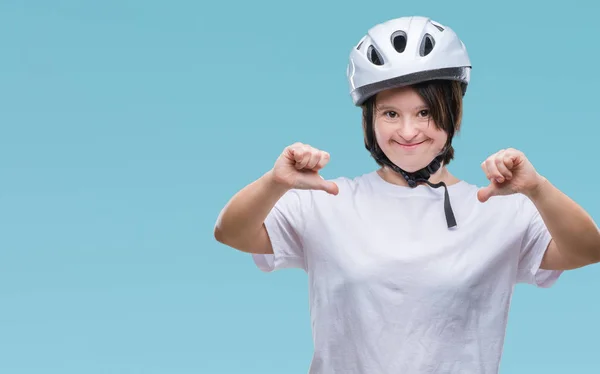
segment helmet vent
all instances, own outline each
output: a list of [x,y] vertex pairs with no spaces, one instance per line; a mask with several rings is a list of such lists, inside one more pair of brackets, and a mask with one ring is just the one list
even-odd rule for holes
[[383,65],[383,60],[381,56],[377,50],[373,45],[370,45],[367,51],[367,56],[370,61],[374,64],[379,66]]
[[363,36],[360,41],[356,47],[356,50],[360,50],[361,46],[363,45],[364,41],[366,38],[366,36]]
[[392,33],[391,41],[395,50],[399,53],[403,53],[406,47],[407,43],[407,37],[405,32],[403,31],[396,31],[393,35]]
[[440,25],[434,22],[429,22],[433,25],[440,31],[444,31],[444,28]]
[[424,38],[422,40],[420,48],[420,54],[422,57],[426,56],[431,53],[433,49],[435,44],[435,40],[433,38],[430,34],[425,34]]

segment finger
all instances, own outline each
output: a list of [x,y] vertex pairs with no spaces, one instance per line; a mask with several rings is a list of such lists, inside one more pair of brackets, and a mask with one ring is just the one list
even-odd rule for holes
[[296,151],[302,150],[304,146],[304,144],[300,142],[296,142],[288,146],[287,149],[291,151],[292,153]]
[[322,180],[319,186],[322,190],[328,193],[333,195],[337,195],[339,192],[339,188],[335,182],[329,181],[322,179]]
[[489,185],[478,190],[477,195],[477,197],[480,202],[484,202],[488,201],[491,197],[497,195],[497,189],[494,185],[493,183]]
[[495,165],[499,172],[505,180],[511,180],[513,175],[511,171],[509,169],[509,164],[511,164],[510,157],[508,157],[504,155],[501,155],[495,159]]
[[520,156],[520,152],[514,149],[508,149],[504,154],[504,162],[508,169],[511,170],[516,166],[519,160]]
[[490,179],[490,177],[487,166],[486,162],[487,160],[483,162],[482,161],[481,167],[485,175],[488,180]]
[[305,146],[302,149],[302,156],[300,160],[296,162],[296,165],[295,165],[298,170],[303,169],[304,169],[310,160],[312,153],[309,147]]
[[486,168],[488,172],[488,179],[491,181],[495,181],[499,183],[505,182],[504,181],[504,177],[500,172],[497,167],[495,162],[496,156],[492,157],[491,157],[486,160]]
[[317,164],[313,169],[313,170],[317,170],[317,171],[323,168],[329,162],[330,158],[329,152],[321,151],[321,156]]
[[293,163],[297,163],[301,162],[304,156],[305,151],[304,149],[304,145],[297,143],[291,146],[290,147],[290,151],[292,155],[292,160],[295,162]]
[[304,189],[317,190],[321,190],[331,194],[336,195],[339,193],[339,188],[335,182],[326,180],[315,171],[308,171],[307,173],[303,173],[299,181],[298,188]]
[[322,157],[324,152],[316,150],[312,152],[311,151],[311,155],[306,167],[308,169],[314,170],[317,165]]
[[487,179],[492,182],[496,181],[496,180],[500,175],[497,169],[493,160],[493,157],[491,157],[485,160],[482,164],[482,168],[485,174]]

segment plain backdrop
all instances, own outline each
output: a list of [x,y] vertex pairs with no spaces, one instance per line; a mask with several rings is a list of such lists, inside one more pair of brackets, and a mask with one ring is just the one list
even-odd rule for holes
[[[76,374],[307,373],[312,351],[306,275],[300,271],[259,272],[249,256],[215,242],[212,229],[220,209],[235,192],[267,171],[286,144],[301,140],[332,153],[323,177],[358,176],[377,167],[363,147],[359,110],[352,106],[345,74],[349,52],[372,25],[403,15],[425,15],[453,28],[466,43],[474,68],[466,99],[463,129],[455,140],[456,158],[449,169],[467,182],[484,185],[486,181],[479,165],[489,154],[510,146],[523,150],[540,172],[599,219],[597,155],[600,118],[598,111],[598,4],[591,1],[424,1],[213,1],[25,1],[3,0],[0,9],[0,374]],[[513,301],[501,370],[505,374],[536,373],[598,373],[600,266],[565,273],[555,287],[547,290],[518,285]]]

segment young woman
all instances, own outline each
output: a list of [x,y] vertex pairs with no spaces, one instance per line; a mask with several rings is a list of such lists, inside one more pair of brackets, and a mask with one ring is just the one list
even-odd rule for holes
[[454,373],[498,373],[513,286],[521,282],[549,288],[562,272],[600,261],[600,231],[588,214],[536,171],[523,152],[508,148],[492,154],[481,166],[491,184],[482,189],[454,177],[446,167],[453,158],[452,138],[461,124],[463,95],[469,82],[471,65],[464,45],[451,29],[424,17],[403,17],[374,26],[352,51],[347,72],[354,104],[362,107],[365,145],[381,168],[359,177],[324,180],[318,173],[329,161],[329,153],[300,143],[287,146],[270,171],[235,195],[223,210],[214,229],[217,241],[252,254],[257,266],[266,271],[292,267],[304,269],[309,277],[311,315],[315,350],[309,373],[317,374]]

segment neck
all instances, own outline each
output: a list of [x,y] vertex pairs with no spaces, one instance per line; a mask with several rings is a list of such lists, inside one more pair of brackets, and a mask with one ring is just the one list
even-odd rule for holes
[[[430,176],[429,182],[434,183],[444,182],[445,184],[449,186],[459,182],[459,179],[455,177],[449,172],[445,166],[442,166],[438,171]],[[408,184],[404,178],[400,175],[388,167],[384,166],[376,172],[386,181],[390,183],[402,186],[408,186]]]

